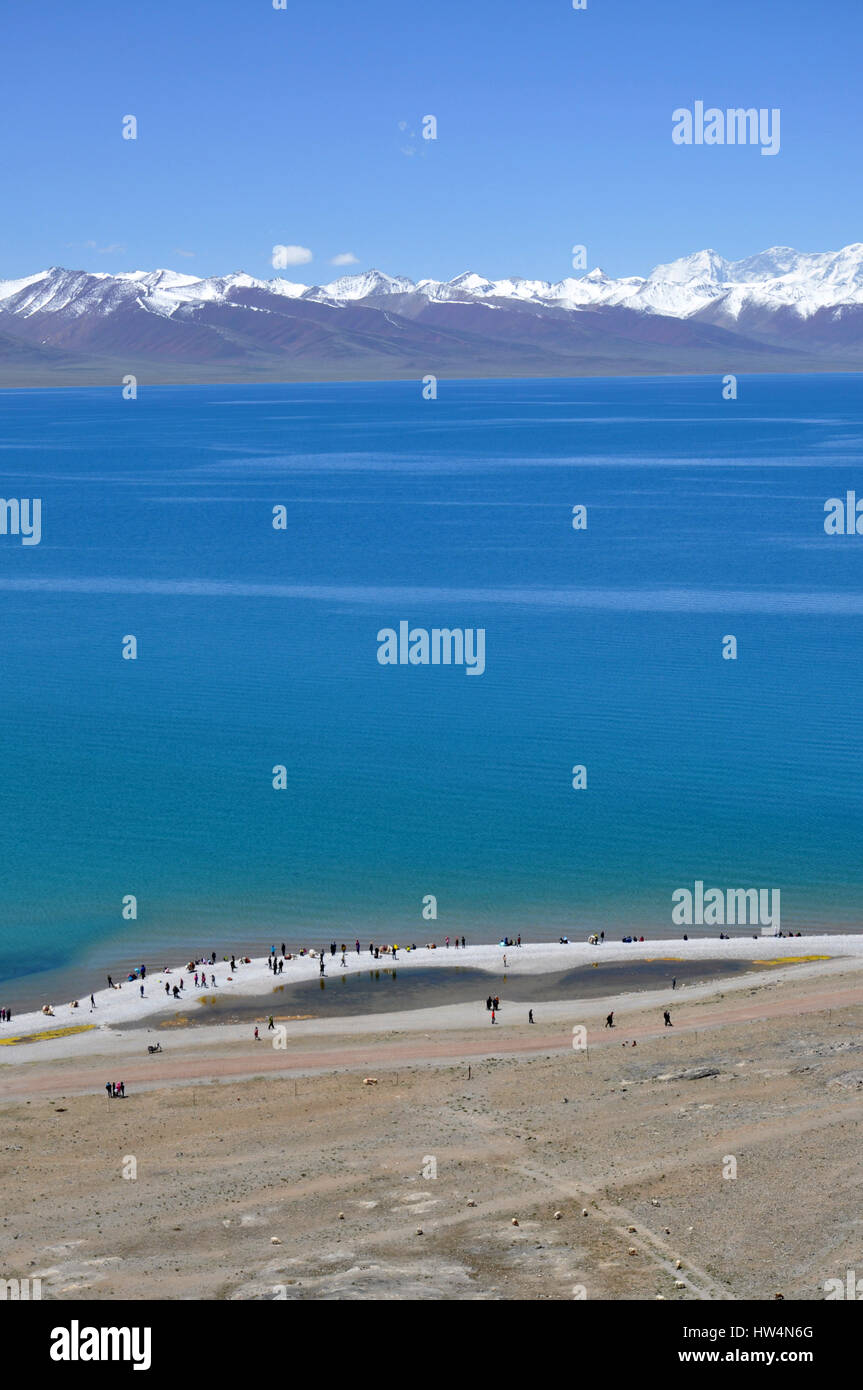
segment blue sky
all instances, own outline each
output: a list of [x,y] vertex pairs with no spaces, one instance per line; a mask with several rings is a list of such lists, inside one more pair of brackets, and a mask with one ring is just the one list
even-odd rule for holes
[[[589,262],[614,275],[643,274],[655,264],[709,246],[734,259],[778,243],[822,251],[863,239],[860,145],[863,111],[859,65],[863,20],[861,0],[721,0],[588,0],[587,11],[573,11],[570,0],[291,0],[282,12],[268,0],[148,0],[141,6],[85,0],[79,5],[18,5],[4,16],[4,77],[0,94],[0,177],[3,191],[0,278],[27,274],[52,264],[111,271],[165,266],[203,276],[237,270],[269,277],[274,243],[311,249],[313,261],[278,272],[314,284],[344,273],[331,258],[351,253],[357,270],[374,265],[393,273],[446,279],[464,270],[558,279],[572,273],[570,247],[586,244]],[[781,108],[781,152],[765,158],[757,147],[680,147],[671,142],[671,112],[700,98],[710,105]],[[136,142],[121,139],[121,119],[131,113],[140,123]],[[431,113],[438,121],[437,141],[420,139],[422,117]]]

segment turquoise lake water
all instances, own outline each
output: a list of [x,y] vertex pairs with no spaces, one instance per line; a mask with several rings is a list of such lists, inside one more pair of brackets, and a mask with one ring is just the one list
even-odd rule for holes
[[[863,701],[863,536],[826,536],[824,501],[863,488],[861,386],[858,376],[742,377],[737,401],[724,401],[718,377],[440,383],[437,401],[423,401],[419,383],[145,388],[133,402],[111,389],[2,392],[0,399],[2,495],[42,498],[42,543],[0,535],[0,979],[88,960],[183,958],[221,944],[442,939],[447,932],[489,942],[519,930],[527,940],[635,930],[671,935],[671,892],[701,879],[709,886],[781,888],[782,928],[858,930],[863,924]],[[404,620],[414,627],[485,628],[486,672],[471,678],[461,666],[380,666],[377,633]],[[137,895],[138,920],[122,920],[123,895]],[[422,921],[425,894],[437,895],[438,921]],[[138,660],[121,659],[126,634],[138,638]],[[573,765],[587,766],[587,789],[571,788]],[[574,505],[587,506],[587,530],[572,530]],[[737,636],[738,660],[722,660],[725,635]],[[287,768],[287,790],[272,789],[273,766]],[[286,530],[274,530],[272,508],[287,507]]]

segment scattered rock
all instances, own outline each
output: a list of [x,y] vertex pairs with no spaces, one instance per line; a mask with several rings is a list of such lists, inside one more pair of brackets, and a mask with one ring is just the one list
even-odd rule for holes
[[721,1075],[718,1068],[705,1066],[688,1068],[676,1073],[671,1073],[661,1079],[677,1081],[682,1080],[695,1080]]
[[517,1218],[512,1218],[511,1223],[515,1227],[519,1226],[519,1222]]
[[845,1089],[856,1090],[863,1088],[863,1073],[858,1072],[846,1072],[835,1077],[827,1084]]
[[420,1228],[416,1228],[416,1235],[421,1237],[424,1233],[423,1228],[419,1227]]
[[682,1289],[686,1287],[684,1281],[679,1280],[675,1280],[674,1287],[678,1289]]
[[628,1252],[629,1256],[634,1256],[638,1254],[637,1247],[629,1247]]
[[270,1242],[273,1245],[281,1245],[282,1243],[279,1237],[273,1236]]
[[675,1262],[675,1268],[679,1270],[682,1268],[682,1263],[678,1258]]
[[554,1220],[558,1220],[562,1219],[563,1212],[557,1210],[554,1214]]

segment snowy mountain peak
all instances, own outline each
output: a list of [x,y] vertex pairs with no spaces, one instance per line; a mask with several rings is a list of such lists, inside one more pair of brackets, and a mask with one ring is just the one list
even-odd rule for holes
[[648,282],[672,284],[713,283],[723,283],[728,280],[729,264],[714,249],[705,249],[672,262],[655,267],[648,277]]
[[445,283],[456,289],[463,289],[470,292],[486,294],[494,293],[495,287],[494,283],[472,271],[467,271],[456,276]]
[[342,277],[326,285],[314,287],[330,298],[349,301],[363,299],[373,295],[410,293],[415,287],[413,281],[404,277],[392,277],[374,268],[366,272]]
[[165,269],[158,269],[151,271],[119,272],[114,278],[118,280],[134,281],[151,289],[159,288],[164,289],[193,284],[199,282],[199,277],[184,274]]

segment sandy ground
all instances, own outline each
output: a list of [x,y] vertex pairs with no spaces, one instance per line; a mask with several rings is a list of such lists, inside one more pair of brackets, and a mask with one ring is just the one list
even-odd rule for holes
[[[483,1006],[454,1005],[374,1017],[285,1021],[285,1048],[252,1040],[249,1025],[110,1030],[4,1048],[0,1082],[3,1277],[42,1278],[44,1298],[161,1299],[656,1299],[824,1299],[824,1281],[863,1267],[861,1124],[863,1116],[863,960],[790,965],[685,989],[541,1006],[530,1028],[525,1005],[504,1006],[494,1029]],[[110,1101],[103,1090],[106,1078],[125,1079],[130,1097]],[[574,1049],[572,1028],[584,1024],[589,1047]],[[670,1004],[675,1028],[663,1028],[661,1009]],[[165,1051],[150,1058],[145,1044],[159,1038]],[[618,1027],[607,1031],[602,1019],[613,1006]]]

